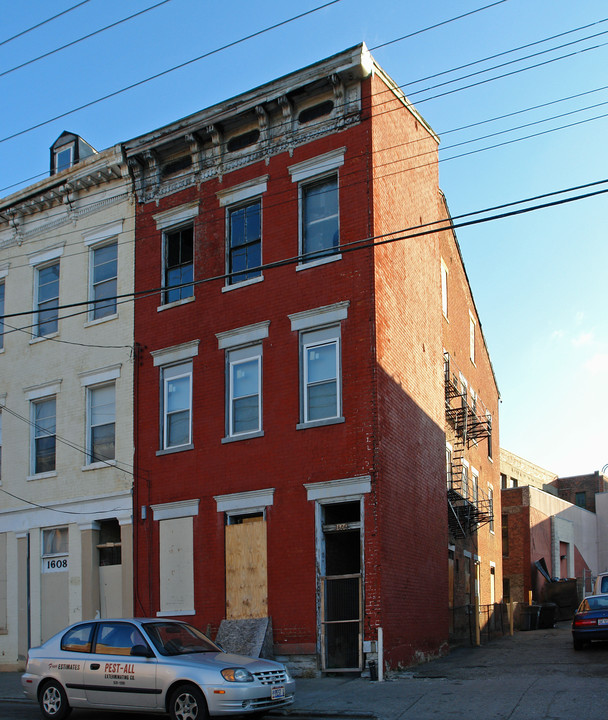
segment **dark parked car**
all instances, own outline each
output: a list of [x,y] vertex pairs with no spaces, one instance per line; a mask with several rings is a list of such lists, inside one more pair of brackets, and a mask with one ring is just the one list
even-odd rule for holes
[[582,601],[575,613],[572,624],[572,629],[573,645],[575,650],[581,650],[585,644],[594,641],[608,641],[608,595],[594,595],[586,598]]

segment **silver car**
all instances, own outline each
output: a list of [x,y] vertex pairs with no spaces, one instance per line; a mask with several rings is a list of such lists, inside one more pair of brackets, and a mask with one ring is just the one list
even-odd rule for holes
[[64,719],[73,708],[119,709],[123,711],[169,713],[173,720],[195,720],[229,714],[263,716],[267,710],[288,706],[294,701],[295,683],[285,666],[277,662],[227,653],[188,623],[167,619],[105,619],[77,623],[51,638],[41,646],[30,649],[22,686],[27,697],[38,702],[43,716],[52,720]]

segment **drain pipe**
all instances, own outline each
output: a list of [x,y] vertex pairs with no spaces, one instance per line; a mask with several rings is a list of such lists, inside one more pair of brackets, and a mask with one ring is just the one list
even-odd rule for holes
[[383,677],[384,666],[383,655],[383,631],[382,627],[378,627],[377,634],[377,640],[378,648],[377,646],[378,662],[378,681],[382,682],[384,678]]

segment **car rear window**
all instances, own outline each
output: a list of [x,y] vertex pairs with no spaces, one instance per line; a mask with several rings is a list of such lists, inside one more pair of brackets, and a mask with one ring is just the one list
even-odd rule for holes
[[91,652],[91,643],[93,628],[93,624],[85,624],[69,629],[61,639],[61,649],[70,652]]
[[586,610],[593,610],[608,609],[608,595],[606,596],[600,596],[590,597],[585,600],[583,604],[587,606],[581,609]]

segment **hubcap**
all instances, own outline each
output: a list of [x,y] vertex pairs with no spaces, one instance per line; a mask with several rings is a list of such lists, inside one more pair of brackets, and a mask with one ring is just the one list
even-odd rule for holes
[[176,698],[175,705],[175,714],[178,720],[195,720],[198,718],[199,710],[196,699],[189,693],[182,693]]
[[59,712],[61,705],[61,695],[56,687],[50,687],[44,691],[43,700],[44,709],[48,715],[54,715]]

